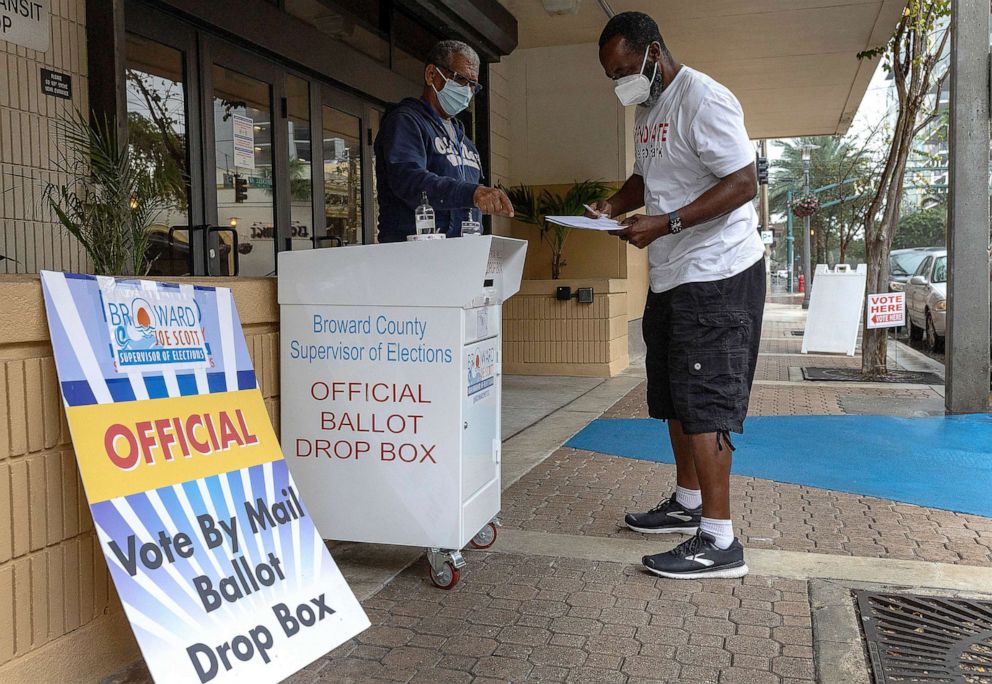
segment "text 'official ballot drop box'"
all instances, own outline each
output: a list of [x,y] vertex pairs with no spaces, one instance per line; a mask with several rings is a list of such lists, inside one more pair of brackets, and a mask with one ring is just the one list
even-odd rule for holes
[[459,550],[472,541],[479,548],[493,543],[500,504],[501,303],[519,290],[526,249],[524,241],[491,236],[287,252],[279,254],[279,301],[281,309],[281,433],[288,463],[320,532],[329,539],[427,547],[433,581],[441,587],[453,586],[464,563]]

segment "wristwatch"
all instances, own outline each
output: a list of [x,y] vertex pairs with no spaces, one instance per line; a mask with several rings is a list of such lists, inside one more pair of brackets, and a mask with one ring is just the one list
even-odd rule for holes
[[669,226],[669,234],[674,235],[680,233],[683,229],[682,220],[677,211],[673,211],[668,214]]

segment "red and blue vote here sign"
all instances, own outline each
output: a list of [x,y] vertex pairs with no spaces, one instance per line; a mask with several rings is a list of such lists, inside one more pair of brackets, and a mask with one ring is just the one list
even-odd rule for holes
[[60,386],[78,464],[100,544],[125,611],[152,676],[158,682],[279,682],[368,627],[369,621],[328,552],[284,460],[261,395],[231,292],[227,289],[49,272],[40,274]]
[[867,327],[871,329],[895,327],[901,327],[905,325],[905,292],[900,292],[869,294],[867,298],[866,314],[867,320]]

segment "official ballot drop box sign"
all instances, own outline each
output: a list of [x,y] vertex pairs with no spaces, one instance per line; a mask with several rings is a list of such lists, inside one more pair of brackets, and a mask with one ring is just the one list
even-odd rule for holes
[[286,252],[279,254],[279,301],[281,308],[281,362],[282,441],[289,465],[323,537],[340,540],[460,549],[500,511],[501,304],[519,289],[527,243],[502,237],[482,237]]

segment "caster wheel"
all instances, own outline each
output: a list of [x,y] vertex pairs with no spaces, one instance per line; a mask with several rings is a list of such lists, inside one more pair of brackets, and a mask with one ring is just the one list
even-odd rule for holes
[[489,522],[468,544],[475,549],[487,549],[494,545],[497,535],[497,530],[496,526],[493,522]]
[[460,578],[459,570],[449,561],[444,563],[442,573],[435,573],[432,567],[429,570],[432,583],[437,587],[441,589],[448,590],[452,589],[458,582]]

